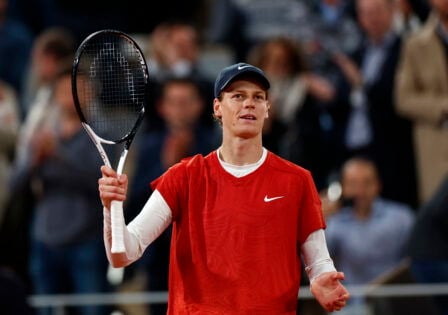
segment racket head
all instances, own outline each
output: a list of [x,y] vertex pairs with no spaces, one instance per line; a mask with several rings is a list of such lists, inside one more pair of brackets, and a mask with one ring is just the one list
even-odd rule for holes
[[135,40],[125,33],[117,30],[105,29],[91,34],[81,43],[76,52],[72,68],[72,93],[76,109],[82,123],[87,124],[97,137],[106,142],[119,143],[124,142],[129,146],[144,116],[148,93],[149,75],[147,64],[143,54]]

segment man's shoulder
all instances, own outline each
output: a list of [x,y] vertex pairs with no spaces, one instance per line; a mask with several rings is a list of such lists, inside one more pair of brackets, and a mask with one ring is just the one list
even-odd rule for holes
[[204,157],[202,154],[196,154],[182,159],[178,162],[168,168],[168,170],[160,177],[167,178],[175,178],[177,182],[181,182],[184,180],[188,180],[188,178],[197,178],[202,176],[204,170],[208,159],[209,159],[213,152]]
[[285,172],[292,173],[303,176],[307,176],[310,172],[306,169],[274,153],[269,151],[268,153],[268,157],[269,165],[275,169],[279,171]]
[[268,151],[269,160],[271,164],[271,165],[283,168],[292,170],[293,171],[302,172],[306,172],[306,169],[278,155],[271,151]]
[[205,155],[204,155],[200,153],[181,159],[175,166],[177,167],[184,168],[188,170],[189,169],[200,167],[212,162],[214,158],[214,152],[216,151],[213,151],[209,153]]
[[383,205],[397,210],[400,211],[412,212],[411,207],[406,204],[402,202],[386,198],[380,197],[378,199],[377,197],[377,202]]
[[352,223],[355,219],[354,212],[352,208],[348,207],[342,207],[340,210],[333,214],[327,217],[327,223],[328,225],[337,224],[341,225],[346,224],[352,224]]
[[411,207],[404,203],[393,200],[381,198],[379,198],[376,202],[378,206],[378,208],[382,208],[387,210],[383,212],[389,215],[398,219],[406,219],[413,220],[415,216],[415,213]]

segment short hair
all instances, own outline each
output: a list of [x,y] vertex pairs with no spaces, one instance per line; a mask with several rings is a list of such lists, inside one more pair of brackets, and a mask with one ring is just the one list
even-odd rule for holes
[[258,67],[264,68],[264,64],[268,55],[268,50],[269,46],[274,45],[278,45],[282,47],[287,53],[287,57],[291,67],[291,74],[296,73],[301,73],[309,70],[309,66],[306,60],[305,53],[303,48],[299,41],[293,39],[285,36],[277,36],[265,40],[254,46],[249,52],[248,57],[249,62]]
[[53,55],[56,59],[65,59],[72,58],[75,52],[76,48],[76,41],[72,33],[68,30],[64,28],[60,27],[53,27],[45,30],[38,36],[35,43],[36,47],[42,51],[45,54]]
[[378,180],[381,180],[376,163],[375,162],[371,157],[364,155],[357,155],[355,156],[350,158],[343,163],[341,170],[341,178],[342,180],[346,169],[350,166],[354,164],[360,164],[368,166],[370,166],[373,170]]
[[201,99],[205,100],[205,95],[204,90],[200,83],[198,81],[191,77],[180,77],[173,76],[166,78],[158,87],[158,88],[156,92],[156,99],[160,99],[163,95],[167,86],[174,84],[179,84],[191,86],[194,90],[195,89],[198,95]]

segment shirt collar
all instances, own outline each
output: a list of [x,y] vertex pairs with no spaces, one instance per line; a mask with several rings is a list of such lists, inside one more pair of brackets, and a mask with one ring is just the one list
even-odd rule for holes
[[392,43],[395,36],[396,35],[394,31],[392,30],[390,31],[384,35],[380,43],[375,43],[369,40],[367,40],[367,44],[369,48],[385,48],[389,46]]

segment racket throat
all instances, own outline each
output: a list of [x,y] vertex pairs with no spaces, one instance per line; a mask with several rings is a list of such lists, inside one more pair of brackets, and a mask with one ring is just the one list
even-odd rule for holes
[[117,174],[122,174],[124,167],[125,161],[128,153],[128,149],[126,148],[122,151],[117,168]]

